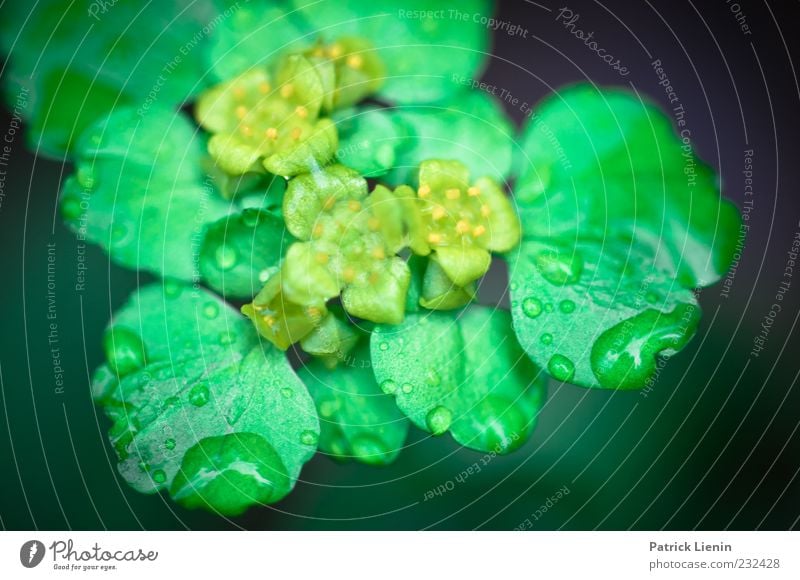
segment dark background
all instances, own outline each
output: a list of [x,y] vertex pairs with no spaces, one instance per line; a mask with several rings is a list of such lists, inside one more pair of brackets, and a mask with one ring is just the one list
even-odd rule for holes
[[[399,460],[385,469],[339,464],[319,455],[306,466],[295,491],[278,505],[252,510],[235,521],[183,510],[162,496],[143,496],[128,488],[115,471],[115,459],[105,436],[109,423],[89,398],[89,373],[101,362],[100,338],[109,315],[146,276],[111,265],[99,248],[90,247],[86,291],[74,292],[76,241],[60,222],[55,210],[59,184],[70,168],[56,161],[31,156],[18,135],[0,211],[0,329],[0,527],[7,529],[208,529],[241,527],[271,529],[513,529],[528,519],[533,529],[784,529],[797,527],[800,514],[800,438],[798,427],[800,354],[794,333],[800,295],[799,270],[758,358],[750,355],[753,341],[772,305],[798,224],[800,89],[792,60],[797,57],[798,2],[738,2],[752,34],[744,34],[728,1],[700,0],[527,2],[500,2],[496,18],[527,28],[527,38],[498,32],[486,80],[531,104],[565,84],[585,79],[601,84],[626,84],[666,105],[666,97],[649,63],[660,58],[684,106],[698,153],[721,171],[724,195],[742,207],[744,150],[753,149],[755,189],[750,230],[728,299],[720,296],[720,285],[702,292],[703,323],[694,341],[667,365],[651,393],[607,392],[553,384],[533,439],[511,456],[496,458],[466,479],[460,475],[483,456],[456,446],[449,437],[432,439],[415,430]],[[55,393],[47,320],[47,246],[55,242],[58,336],[65,376],[64,394]],[[632,71],[621,78],[554,19],[564,5],[580,15],[579,25]],[[453,489],[426,502],[425,492],[443,485]],[[559,490],[570,492],[538,513]],[[510,106],[508,112],[520,122],[524,114]],[[5,112],[1,127],[4,133],[10,118]]]

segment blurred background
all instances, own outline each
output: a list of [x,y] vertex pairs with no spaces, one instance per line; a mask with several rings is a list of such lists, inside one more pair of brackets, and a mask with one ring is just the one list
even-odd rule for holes
[[[90,399],[89,376],[102,359],[101,337],[108,318],[133,289],[151,278],[110,264],[100,248],[88,246],[85,290],[75,291],[77,240],[62,224],[55,208],[59,187],[71,166],[31,154],[9,110],[3,112],[0,133],[12,136],[0,203],[0,329],[0,526],[5,529],[515,529],[784,529],[797,527],[800,514],[799,351],[795,330],[800,298],[800,270],[795,265],[794,278],[784,278],[792,241],[800,233],[799,190],[800,87],[792,59],[797,57],[798,2],[648,0],[643,2],[571,0],[567,3],[500,1],[495,19],[522,27],[497,29],[485,80],[530,105],[566,84],[582,80],[632,87],[665,106],[669,100],[651,64],[660,59],[683,103],[698,153],[721,173],[724,195],[743,208],[746,152],[751,150],[754,194],[748,235],[728,293],[719,285],[702,291],[703,320],[695,340],[670,362],[647,392],[608,392],[552,383],[537,431],[525,446],[509,456],[490,458],[457,446],[449,436],[435,439],[414,429],[398,462],[384,468],[338,463],[319,455],[305,466],[296,489],[284,501],[231,520],[181,508],[164,497],[138,495],[119,478],[106,433],[110,423]],[[579,15],[578,24],[631,71],[621,77],[558,20],[562,7]],[[55,336],[48,318],[48,282],[56,286],[57,315]],[[791,282],[776,316],[769,315],[783,280]],[[769,330],[762,351],[752,353],[766,316]],[[525,111],[507,103],[507,112],[520,124]],[[55,252],[55,275],[48,281],[48,257]],[[54,373],[53,346],[57,346],[59,373]]]

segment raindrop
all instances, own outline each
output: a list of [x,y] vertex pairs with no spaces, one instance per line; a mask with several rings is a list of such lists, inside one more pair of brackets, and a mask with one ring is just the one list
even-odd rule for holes
[[453,420],[452,412],[447,407],[441,406],[437,406],[427,413],[426,418],[426,425],[433,435],[440,435],[446,432],[449,428]]
[[548,333],[545,333],[540,336],[540,341],[545,345],[549,345],[553,342],[553,338],[552,334]]
[[402,385],[401,389],[403,393],[408,394],[412,392],[414,387],[413,386],[413,385],[409,383],[406,383]]
[[541,301],[539,299],[532,297],[527,297],[522,302],[522,309],[524,314],[529,318],[535,318],[539,316],[542,312],[543,308]]
[[203,383],[199,383],[192,387],[189,393],[189,400],[191,404],[197,407],[201,407],[207,404],[210,397],[210,393],[207,385]]
[[550,359],[548,363],[548,372],[556,379],[563,382],[569,381],[574,375],[575,368],[573,362],[565,356],[560,354],[555,354]]
[[157,484],[161,484],[165,482],[167,478],[165,473],[162,469],[158,469],[152,472],[152,477],[153,481]]
[[392,379],[387,379],[380,383],[380,387],[382,391],[386,394],[395,394],[397,390],[397,384]]
[[208,319],[213,319],[217,317],[219,313],[219,306],[214,302],[209,302],[204,305],[202,313]]
[[285,387],[286,388],[282,388],[280,392],[283,397],[288,399],[293,397],[294,396],[294,392],[291,388]]
[[139,336],[132,331],[123,327],[113,327],[105,333],[103,344],[106,356],[110,367],[120,375],[126,375],[142,367],[145,362],[144,344]]
[[316,445],[318,441],[318,434],[310,430],[306,430],[301,433],[300,438],[301,443],[305,445]]
[[174,438],[170,438],[166,440],[165,439],[164,445],[166,449],[171,450],[175,449],[176,445],[176,441]]
[[379,349],[382,351],[387,351],[389,348],[389,344],[386,342],[381,342],[379,345]]
[[228,270],[234,267],[237,261],[237,255],[235,250],[227,245],[223,244],[217,248],[215,256],[218,267],[223,270]]
[[559,302],[559,309],[562,313],[569,314],[575,311],[576,305],[572,300],[566,299]]
[[577,252],[570,253],[551,248],[539,252],[534,258],[537,267],[543,278],[552,284],[557,285],[563,285],[572,284],[578,281],[583,270],[583,257]]

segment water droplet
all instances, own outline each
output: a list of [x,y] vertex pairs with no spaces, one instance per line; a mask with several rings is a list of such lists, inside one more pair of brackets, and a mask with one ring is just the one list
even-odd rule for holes
[[515,282],[511,282],[509,286],[510,291],[514,291],[518,288],[518,284]]
[[379,465],[386,464],[390,458],[388,455],[388,450],[382,441],[372,434],[366,433],[361,433],[352,439],[350,447],[354,458],[364,463],[375,465]]
[[157,484],[161,484],[165,482],[167,478],[166,474],[162,469],[158,469],[152,472],[152,477],[153,481]]
[[150,465],[145,462],[138,462],[138,467],[140,471],[146,472],[150,470]]
[[437,406],[427,413],[426,418],[426,425],[433,435],[440,435],[445,433],[450,427],[453,418],[452,413],[447,407],[441,406]]
[[222,270],[228,270],[234,267],[238,258],[235,250],[227,245],[223,244],[218,247],[215,253],[215,256],[218,267]]
[[545,345],[549,345],[553,342],[553,338],[552,334],[548,333],[545,333],[540,336],[540,341]]
[[202,407],[208,403],[210,396],[209,387],[203,383],[198,383],[192,387],[189,393],[189,400],[191,404],[197,407]]
[[182,290],[182,285],[175,280],[171,279],[166,279],[164,282],[163,287],[165,295],[170,298],[175,298],[181,294]]
[[568,299],[564,299],[559,304],[559,309],[562,313],[569,314],[575,311],[576,306],[574,301]]
[[322,416],[326,418],[330,418],[337,412],[339,408],[339,404],[337,400],[333,399],[326,399],[319,404],[319,411]]
[[293,397],[294,396],[294,392],[291,388],[285,387],[286,388],[282,388],[280,392],[283,397],[288,399]]
[[286,495],[291,487],[291,482],[280,456],[264,437],[250,432],[239,432],[203,438],[184,454],[181,464],[170,486],[170,495],[183,506],[190,508],[204,508],[213,510],[225,515],[239,515],[255,503],[273,503]]
[[81,166],[76,172],[75,176],[78,183],[84,190],[89,191],[95,187],[96,181],[93,169],[91,167]]
[[583,259],[580,253],[576,251],[570,252],[553,248],[547,248],[537,253],[534,258],[535,263],[543,278],[552,284],[557,285],[563,285],[572,284],[578,281],[583,270]]
[[263,269],[259,273],[258,278],[261,283],[266,283],[274,274],[278,272],[278,268],[273,267]]
[[62,198],[61,205],[61,213],[65,220],[70,221],[78,219],[82,214],[80,198],[76,195],[70,195]]
[[657,370],[657,355],[669,355],[683,348],[688,342],[696,330],[699,319],[699,311],[695,306],[688,304],[680,304],[670,313],[649,309],[604,331],[595,342],[592,348],[590,360],[592,369],[601,386],[606,388],[623,389],[641,388]]
[[436,387],[441,383],[441,379],[439,373],[434,369],[429,369],[426,375],[426,382],[430,385]]
[[164,445],[166,449],[171,450],[175,449],[176,445],[176,440],[173,438],[167,438],[169,439],[165,440]]
[[553,305],[550,303],[546,303],[543,308],[546,313],[552,313],[554,309]]
[[522,302],[522,309],[524,314],[529,318],[534,318],[538,317],[541,313],[543,309],[542,303],[539,299],[532,297],[527,297]]
[[412,384],[408,383],[404,383],[401,388],[402,392],[406,394],[408,394],[412,392],[414,388]]
[[164,399],[163,404],[163,409],[168,409],[174,406],[176,406],[180,404],[180,399],[176,396],[171,396]]
[[559,354],[554,354],[550,359],[548,363],[548,372],[556,379],[563,382],[569,381],[573,377],[575,369],[574,364],[570,359],[563,355]]
[[316,445],[318,441],[318,434],[310,430],[306,430],[301,433],[300,440],[302,444],[307,445]]
[[145,350],[144,345],[140,337],[132,331],[123,327],[113,327],[104,334],[103,344],[106,356],[110,367],[120,375],[126,375],[142,367],[145,362]]
[[219,336],[219,343],[222,345],[228,345],[233,343],[234,339],[232,335],[228,332],[222,332]]
[[383,392],[390,395],[396,393],[397,389],[397,384],[392,379],[387,379],[380,383],[380,387]]
[[204,305],[202,313],[208,319],[213,319],[217,317],[219,313],[219,307],[217,303],[213,302],[209,302]]
[[386,342],[381,342],[379,345],[379,349],[382,351],[387,351],[389,348],[389,344]]
[[527,406],[523,404],[516,404],[507,398],[499,395],[489,395],[469,411],[468,421],[459,422],[459,429],[453,432],[454,437],[461,443],[486,452],[503,453],[508,453],[521,446],[526,440],[534,425],[534,418],[529,416],[522,410]]

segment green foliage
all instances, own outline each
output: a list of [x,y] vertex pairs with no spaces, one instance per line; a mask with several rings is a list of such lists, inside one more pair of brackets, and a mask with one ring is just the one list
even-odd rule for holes
[[5,2],[0,20],[0,37],[4,38],[3,51],[11,55],[5,91],[10,103],[25,86],[33,96],[22,112],[29,123],[28,140],[36,151],[59,156],[70,150],[80,134],[96,120],[119,106],[128,105],[148,110],[153,106],[174,107],[205,88],[204,53],[206,49],[206,36],[201,32],[216,16],[209,0],[200,0],[192,3],[118,2],[107,8],[102,3],[89,0],[45,0],[34,3],[22,2]]
[[[659,111],[626,90],[576,86],[544,100],[522,131],[520,156],[514,161],[513,126],[491,95],[463,90],[482,68],[490,37],[483,23],[451,17],[453,5],[440,0],[238,2],[201,0],[174,19],[176,7],[113,5],[114,16],[87,25],[87,1],[62,12],[49,0],[38,4],[11,57],[11,81],[21,84],[37,68],[29,111],[32,140],[50,154],[70,150],[76,168],[61,190],[61,214],[78,235],[103,247],[115,263],[160,275],[165,281],[141,289],[115,314],[103,340],[107,360],[93,376],[92,392],[112,422],[110,435],[124,480],[143,493],[166,491],[180,504],[235,516],[255,504],[274,503],[289,493],[316,447],[334,458],[383,465],[396,459],[411,424],[436,436],[448,433],[461,445],[489,453],[509,453],[530,438],[545,397],[546,376],[589,387],[635,390],[655,379],[659,357],[674,355],[692,339],[700,314],[694,289],[716,282],[728,269],[740,223],[736,208],[720,199],[716,177]],[[495,253],[510,263],[511,312],[472,304]],[[457,5],[460,13],[490,15],[491,1],[468,0]],[[282,352],[297,344],[304,352],[298,378]],[[4,7],[3,30],[19,25],[27,10]],[[193,125],[176,107],[199,92]],[[512,200],[502,188],[514,162],[520,171]],[[176,54],[185,55],[153,97],[153,87]],[[252,300],[238,312],[200,283],[229,300]],[[36,64],[50,32],[55,31],[40,64]],[[364,102],[374,96],[393,106]]]
[[319,435],[319,425],[311,397],[280,352],[259,340],[248,321],[213,294],[169,281],[140,289],[114,316],[104,341],[108,363],[97,371],[92,390],[113,423],[110,435],[120,461],[119,472],[132,487],[146,494],[164,490],[186,507],[203,507],[228,515],[237,515],[254,503],[275,503],[291,490],[303,464],[313,455]]
[[669,356],[684,347],[696,330],[700,312],[691,288],[715,282],[729,266],[740,222],[736,208],[720,198],[714,174],[694,154],[688,141],[679,139],[665,116],[630,93],[620,90],[599,91],[587,85],[580,85],[549,98],[539,107],[523,134],[527,166],[517,183],[515,196],[523,225],[523,245],[510,259],[512,308],[518,337],[531,358],[558,379],[591,387],[640,388],[655,376],[658,356]]
[[381,392],[372,372],[368,348],[360,348],[352,355],[343,358],[336,368],[328,368],[319,360],[311,362],[298,372],[314,399],[320,417],[321,433],[319,444],[320,450],[336,459],[351,459],[373,465],[384,465],[394,461],[402,448],[408,432],[408,422],[389,396]]
[[70,227],[86,239],[103,247],[112,260],[127,267],[189,281],[196,276],[196,257],[207,224],[229,213],[229,203],[218,196],[202,171],[203,145],[189,121],[182,114],[159,108],[142,118],[132,108],[118,108],[85,131],[75,145],[76,172],[64,184],[61,196],[61,212]]
[[336,0],[292,0],[292,4],[305,21],[310,34],[330,38],[346,36],[361,36],[371,41],[386,67],[386,82],[379,92],[380,96],[391,102],[404,103],[420,103],[440,101],[457,91],[457,85],[451,80],[454,76],[472,78],[480,77],[489,47],[489,32],[486,26],[474,21],[450,17],[450,9],[457,8],[461,13],[491,16],[493,3],[488,0],[463,0],[456,5],[444,0],[351,0],[347,3]]
[[526,441],[532,431],[545,396],[545,376],[531,363],[515,340],[511,326],[511,318],[507,312],[476,306],[457,313],[420,312],[408,315],[402,326],[378,326],[371,338],[371,353],[376,378],[383,392],[394,396],[400,409],[418,427],[438,436],[449,431],[460,444],[482,451],[502,453],[510,452]]

